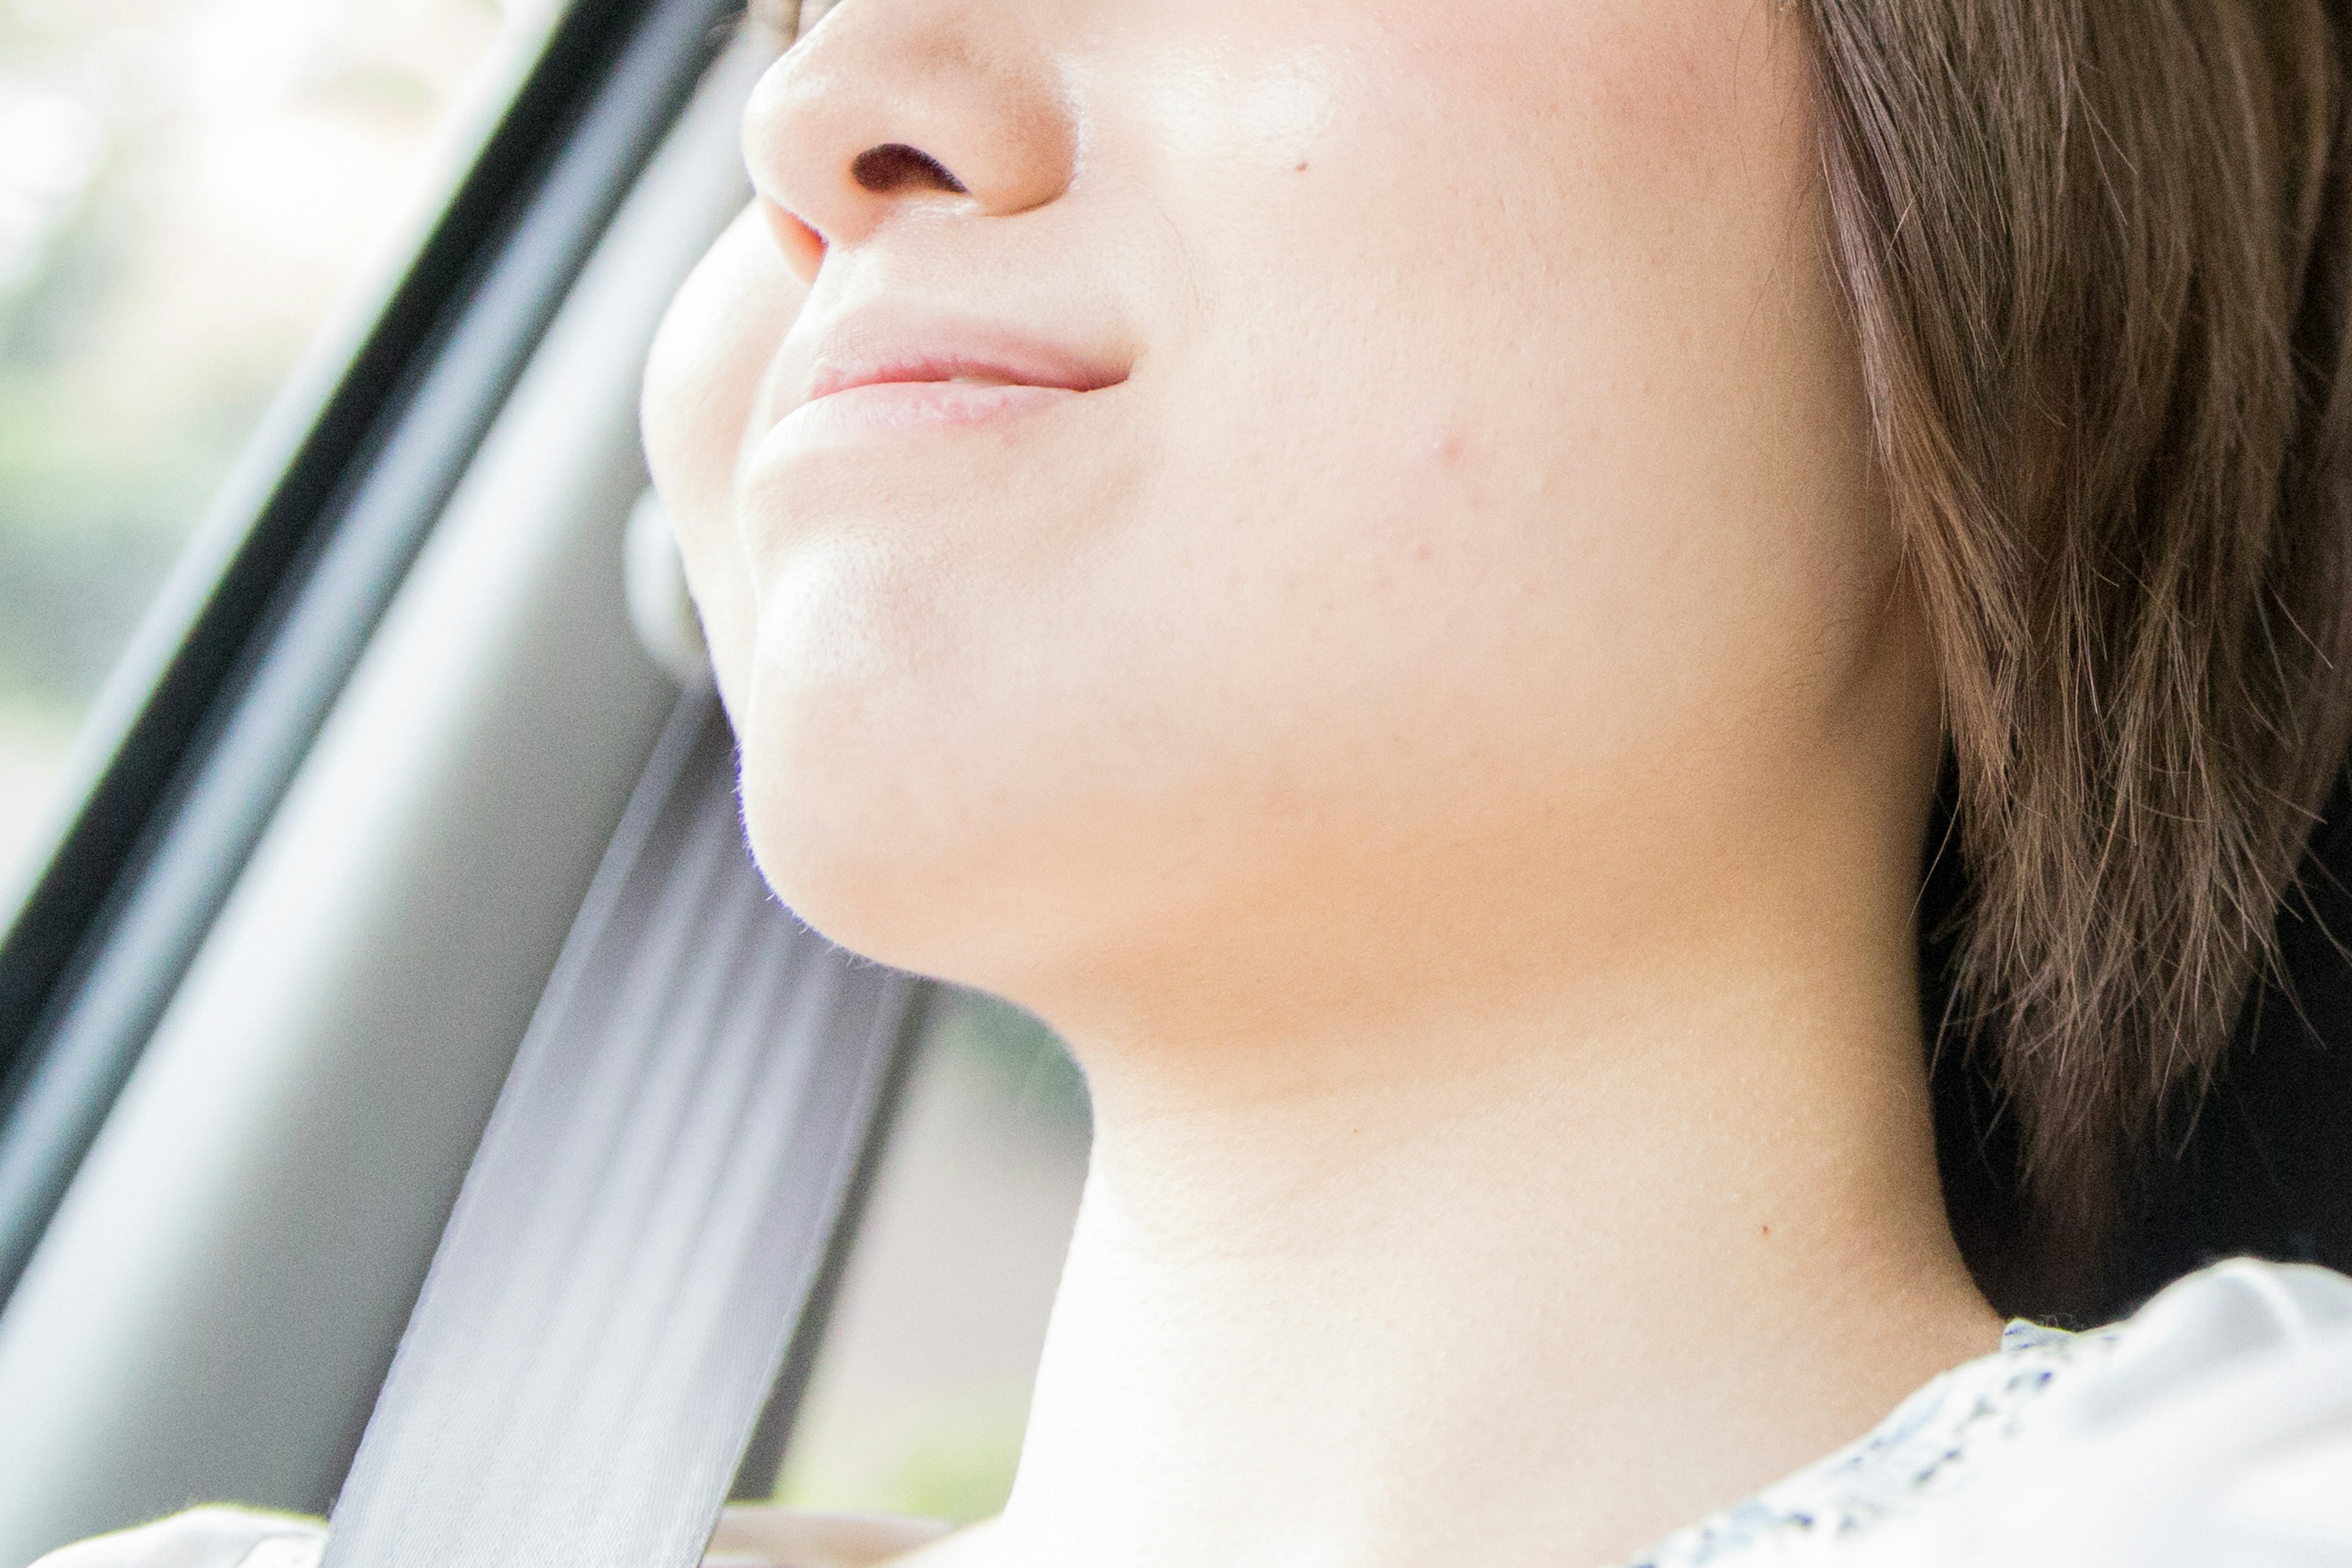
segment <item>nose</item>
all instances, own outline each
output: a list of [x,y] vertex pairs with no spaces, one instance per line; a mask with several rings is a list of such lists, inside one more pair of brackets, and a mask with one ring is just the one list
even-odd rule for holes
[[1068,188],[1076,166],[1076,132],[1046,51],[1024,31],[1014,5],[1001,0],[853,0],[835,8],[772,68],[754,93],[743,121],[746,161],[772,231],[793,270],[808,283],[831,248],[861,244],[896,220],[919,210],[990,218],[1018,215],[1052,203]]

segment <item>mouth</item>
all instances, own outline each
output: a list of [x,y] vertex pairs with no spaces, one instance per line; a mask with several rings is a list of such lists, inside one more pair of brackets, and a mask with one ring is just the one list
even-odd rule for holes
[[1045,335],[1003,324],[940,319],[865,315],[847,318],[814,334],[799,383],[803,391],[763,444],[799,452],[998,423],[1035,414],[1124,383],[1129,369],[1111,357],[1054,342]]

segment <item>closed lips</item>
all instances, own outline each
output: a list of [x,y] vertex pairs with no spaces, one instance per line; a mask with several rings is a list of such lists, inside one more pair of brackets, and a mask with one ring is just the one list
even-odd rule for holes
[[1069,362],[1045,363],[1042,355],[1019,362],[1004,356],[977,356],[950,353],[884,363],[819,363],[803,403],[813,403],[845,392],[870,386],[929,384],[999,387],[1032,387],[1080,393],[1099,390],[1124,379],[1122,374]]
[[1011,420],[1124,382],[1127,368],[1108,359],[1059,347],[1018,329],[959,321],[851,317],[813,335],[809,367],[800,384],[805,391],[771,436],[772,450],[781,456]]

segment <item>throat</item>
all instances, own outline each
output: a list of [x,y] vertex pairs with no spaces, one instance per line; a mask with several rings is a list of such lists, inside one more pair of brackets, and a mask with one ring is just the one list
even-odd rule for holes
[[1026,1568],[1423,1564],[1471,1559],[1497,1567],[1613,1563],[1863,1434],[1935,1372],[1997,1347],[2000,1322],[1969,1282],[1943,1215],[1916,1040],[1863,1028],[1796,1037],[1727,1018],[1717,1027],[1597,1037],[1532,1022],[1517,1045],[1490,1028],[1449,1074],[1353,1072],[1181,1107],[1098,1074],[1097,1151],[1035,1394],[1020,1478],[998,1540]]

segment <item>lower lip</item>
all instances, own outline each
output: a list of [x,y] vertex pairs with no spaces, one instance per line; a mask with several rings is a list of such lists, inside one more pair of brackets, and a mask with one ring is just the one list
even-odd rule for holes
[[1055,387],[932,382],[876,384],[850,388],[803,405],[778,423],[761,445],[795,453],[866,443],[917,432],[982,426],[1015,418],[1080,395],[1076,391]]

